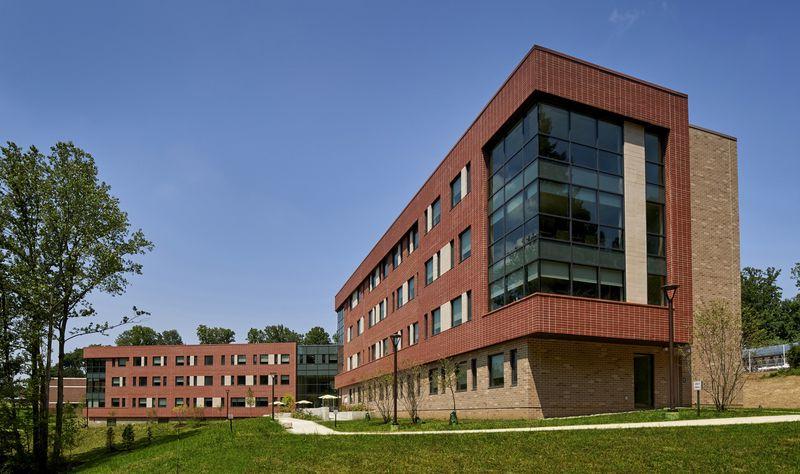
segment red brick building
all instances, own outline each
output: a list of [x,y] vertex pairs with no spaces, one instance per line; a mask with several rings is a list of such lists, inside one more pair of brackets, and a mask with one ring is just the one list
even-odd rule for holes
[[[77,407],[82,404],[86,396],[86,377],[64,377],[63,382],[64,403]],[[51,378],[49,386],[49,400],[50,410],[54,412],[56,408],[58,396],[58,389],[57,378]]]
[[200,416],[207,418],[225,418],[230,411],[236,417],[260,416],[271,412],[271,401],[290,395],[296,400],[297,343],[276,343],[272,344],[241,344],[150,346],[93,346],[83,349],[87,372],[86,395],[90,419],[104,419],[131,420],[151,417],[164,418],[177,418],[181,407],[198,408]]
[[[335,381],[345,403],[369,403],[381,394],[368,382],[392,370],[390,334],[402,334],[398,356],[401,368],[422,365],[425,376],[415,384],[423,398],[423,416],[447,416],[453,401],[440,381],[440,359],[448,358],[459,367],[455,390],[460,416],[541,417],[661,407],[667,404],[668,322],[662,287],[666,283],[681,285],[675,298],[675,339],[679,346],[676,379],[682,401],[688,403],[692,308],[706,297],[725,297],[738,307],[738,224],[735,139],[689,125],[687,95],[536,46],[526,56],[335,296],[344,363]],[[720,263],[709,274],[707,261]],[[710,285],[694,286],[697,278]]]

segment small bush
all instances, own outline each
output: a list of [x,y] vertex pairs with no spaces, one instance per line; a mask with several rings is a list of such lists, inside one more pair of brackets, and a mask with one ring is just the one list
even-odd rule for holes
[[148,422],[146,430],[146,434],[147,444],[151,444],[153,437],[153,431],[152,424]]
[[122,434],[122,438],[124,449],[131,450],[133,446],[135,439],[134,430],[132,425],[128,423],[123,430]]
[[800,345],[795,345],[790,348],[787,352],[786,356],[788,364],[791,368],[800,368]]
[[113,451],[114,449],[115,433],[114,428],[113,426],[109,426],[106,431],[106,447],[109,452]]

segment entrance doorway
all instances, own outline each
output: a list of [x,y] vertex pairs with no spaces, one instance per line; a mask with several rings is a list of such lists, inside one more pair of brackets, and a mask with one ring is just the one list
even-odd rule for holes
[[633,375],[634,383],[634,404],[636,409],[646,409],[654,407],[654,358],[652,354],[634,354],[634,371]]

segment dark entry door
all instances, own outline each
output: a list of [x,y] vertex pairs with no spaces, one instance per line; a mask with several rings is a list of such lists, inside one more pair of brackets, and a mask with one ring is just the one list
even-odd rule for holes
[[636,354],[634,357],[634,398],[635,408],[640,408],[645,409],[654,407],[654,370],[653,355],[649,354]]

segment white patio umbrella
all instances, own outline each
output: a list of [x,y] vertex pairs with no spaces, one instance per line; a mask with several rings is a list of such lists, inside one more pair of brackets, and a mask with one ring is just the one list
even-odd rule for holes
[[280,401],[276,401],[272,403],[273,405],[278,406],[285,406],[285,403],[284,403]]
[[313,403],[307,400],[301,400],[296,402],[297,405],[306,405],[311,404]]

